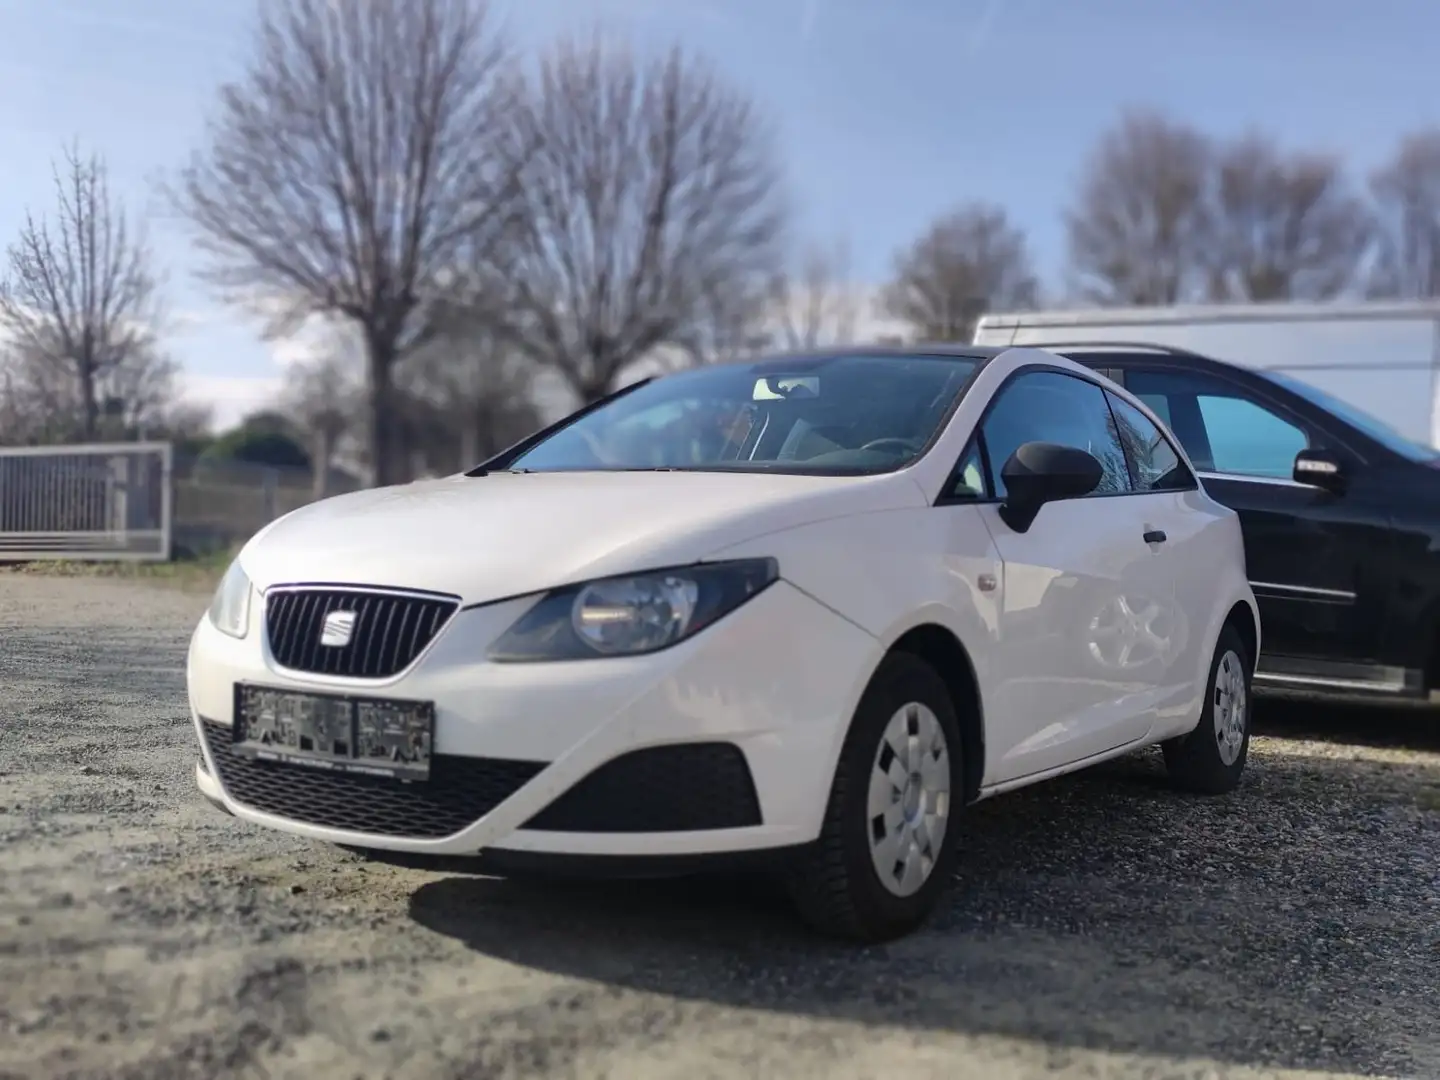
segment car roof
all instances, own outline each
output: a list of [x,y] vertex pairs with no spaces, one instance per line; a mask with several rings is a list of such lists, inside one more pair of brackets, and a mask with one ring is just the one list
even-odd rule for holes
[[938,343],[848,345],[768,352],[718,362],[722,366],[746,366],[782,363],[788,360],[817,360],[849,356],[898,359],[941,356],[986,361],[1018,347],[1014,346],[984,346],[950,342]]
[[1086,366],[1102,366],[1108,364],[1125,364],[1134,362],[1169,363],[1176,366],[1245,371],[1250,370],[1240,365],[1181,347],[1150,343],[1117,341],[1056,341],[1009,346],[1013,348],[1033,348],[1063,356]]

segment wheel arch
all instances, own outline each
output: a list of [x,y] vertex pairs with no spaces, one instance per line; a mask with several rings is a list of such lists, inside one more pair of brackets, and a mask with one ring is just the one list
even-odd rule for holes
[[1258,664],[1258,656],[1260,640],[1260,623],[1257,610],[1249,601],[1242,599],[1234,603],[1221,623],[1222,628],[1229,625],[1235,628],[1246,648],[1252,677]]
[[885,656],[901,653],[916,657],[929,665],[945,683],[955,709],[962,740],[961,753],[964,789],[964,804],[969,804],[978,798],[985,767],[985,746],[983,704],[979,681],[970,653],[952,630],[938,623],[928,622],[911,627],[899,636],[885,652]]

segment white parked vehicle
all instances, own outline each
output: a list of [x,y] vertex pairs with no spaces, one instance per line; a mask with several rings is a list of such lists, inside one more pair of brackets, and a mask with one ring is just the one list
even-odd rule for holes
[[1141,402],[1082,366],[1039,350],[968,347],[852,350],[711,366],[642,382],[558,423],[469,474],[334,497],[279,518],[244,546],[194,633],[188,660],[189,697],[202,754],[196,780],[209,801],[242,819],[323,841],[377,851],[478,856],[477,868],[659,873],[754,861],[782,873],[802,913],[820,930],[869,941],[897,936],[920,924],[953,874],[959,812],[971,802],[1159,743],[1174,781],[1195,792],[1226,793],[1240,780],[1249,741],[1250,677],[1260,638],[1236,515],[1207,497],[1184,453]]

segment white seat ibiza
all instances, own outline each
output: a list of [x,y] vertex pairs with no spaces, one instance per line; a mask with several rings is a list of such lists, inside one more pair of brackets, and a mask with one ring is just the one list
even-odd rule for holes
[[202,755],[196,781],[211,803],[249,822],[368,851],[475,857],[483,872],[667,873],[738,864],[774,867],[814,927],[858,940],[884,940],[919,926],[953,875],[958,816],[969,803],[1157,743],[1178,786],[1207,794],[1232,790],[1247,760],[1251,673],[1261,637],[1236,515],[1207,496],[1180,446],[1141,402],[1082,366],[1037,349],[909,348],[838,351],[708,366],[635,384],[535,435],[467,474],[330,498],[279,518],[243,547],[194,633],[188,657],[189,698]]

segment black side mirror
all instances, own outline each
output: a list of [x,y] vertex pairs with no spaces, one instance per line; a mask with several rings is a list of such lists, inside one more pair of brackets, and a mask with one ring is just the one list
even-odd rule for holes
[[1003,521],[1016,532],[1027,532],[1044,503],[1088,496],[1097,488],[1103,478],[1103,466],[1093,455],[1077,448],[1041,442],[1029,442],[1018,447],[1002,467],[1001,474],[1007,497],[998,509]]
[[1294,463],[1292,476],[1295,482],[1320,488],[1338,494],[1344,489],[1346,480],[1344,464],[1338,456],[1330,451],[1316,448],[1309,448],[1299,452]]

